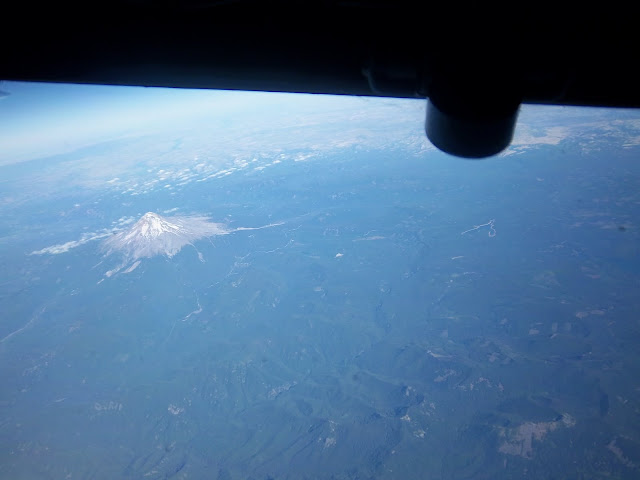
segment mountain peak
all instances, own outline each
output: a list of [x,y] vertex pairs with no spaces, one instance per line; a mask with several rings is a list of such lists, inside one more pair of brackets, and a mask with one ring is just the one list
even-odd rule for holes
[[167,219],[153,212],[146,212],[132,228],[136,233],[144,237],[157,237],[165,233],[172,233],[177,234],[180,230],[180,226],[167,220]]
[[144,221],[143,220],[147,221],[153,219],[160,219],[161,217],[157,214],[153,212],[147,212],[141,217],[140,221]]
[[107,254],[119,252],[124,255],[127,259],[131,260],[158,255],[164,255],[171,257],[179,252],[183,247],[201,238],[230,233],[224,226],[210,221],[207,217],[193,216],[184,216],[164,217],[153,212],[147,212],[134,224],[128,229],[115,234],[104,241],[103,246]]

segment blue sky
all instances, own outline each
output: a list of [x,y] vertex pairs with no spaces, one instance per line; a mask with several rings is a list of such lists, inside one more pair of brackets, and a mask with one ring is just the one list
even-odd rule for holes
[[[423,136],[424,101],[320,95],[111,86],[13,82],[0,82],[0,90],[9,94],[0,98],[0,166],[73,151],[84,146],[125,136],[162,133],[182,127],[203,127],[206,135],[211,133],[223,138],[229,126],[240,127],[245,138],[258,130],[268,130],[279,122],[305,127],[311,130],[322,128],[329,130],[337,125],[341,128],[365,129],[376,134],[387,134],[394,129],[393,122],[407,122],[415,135]],[[522,109],[512,149],[522,144],[540,143],[556,144],[567,135],[566,127],[578,121],[598,121],[602,115],[610,115],[612,110],[526,106]],[[637,118],[638,112],[633,111],[616,111],[615,116],[627,120]],[[528,131],[531,125],[545,126],[544,134]],[[290,137],[282,137],[283,144],[292,141]],[[231,135],[229,140],[237,142],[239,137]]]
[[125,87],[32,83],[4,82],[1,89],[11,94],[0,100],[0,164],[6,164],[77,148],[84,144],[115,137],[153,125],[174,115],[179,106],[184,110],[197,105],[195,97],[211,99],[214,92],[201,92]]
[[[248,92],[109,86],[8,82],[2,82],[0,89],[10,95],[0,98],[0,165],[18,162],[73,150],[85,145],[126,135],[143,133],[153,131],[204,115],[231,118],[240,114],[249,116],[280,113],[284,110],[308,111],[318,105],[318,96]],[[323,96],[322,105],[337,105],[337,97]],[[339,105],[345,105],[343,96]]]

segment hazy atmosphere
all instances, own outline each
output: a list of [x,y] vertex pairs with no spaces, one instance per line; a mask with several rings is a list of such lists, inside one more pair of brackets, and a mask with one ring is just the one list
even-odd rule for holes
[[461,160],[437,151],[424,136],[424,101],[350,97],[2,82],[0,91],[0,478],[353,479],[637,478],[640,473],[639,287],[640,113],[633,110],[522,106],[514,143],[502,154],[482,161]]

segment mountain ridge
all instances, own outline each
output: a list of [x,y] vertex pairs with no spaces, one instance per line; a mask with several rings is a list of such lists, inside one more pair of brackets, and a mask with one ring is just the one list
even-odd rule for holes
[[184,246],[203,238],[218,235],[223,235],[230,232],[221,224],[211,222],[208,217],[200,216],[184,216],[164,217],[153,212],[147,212],[139,220],[126,230],[117,233],[104,240],[102,246],[107,255],[120,252],[128,261],[134,261],[141,258],[147,258],[159,255],[164,255],[170,258],[177,254]]

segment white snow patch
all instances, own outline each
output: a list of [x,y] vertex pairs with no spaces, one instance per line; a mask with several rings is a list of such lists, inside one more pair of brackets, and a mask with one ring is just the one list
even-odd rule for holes
[[138,261],[134,262],[128,269],[123,272],[124,274],[130,273],[136,269],[140,264],[141,263],[139,259]]

